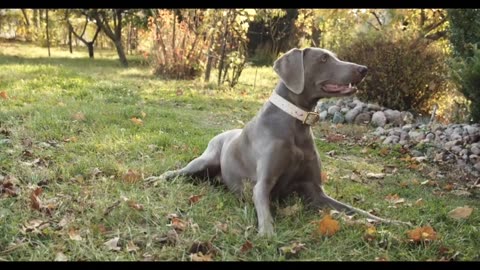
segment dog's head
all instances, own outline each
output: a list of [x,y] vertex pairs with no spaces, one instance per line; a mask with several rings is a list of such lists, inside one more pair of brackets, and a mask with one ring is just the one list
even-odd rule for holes
[[341,96],[345,96],[355,93],[357,89],[356,87],[364,78],[368,71],[367,67],[353,63],[339,60],[336,55],[326,49],[312,48],[298,49],[296,48],[289,51],[274,62],[274,69],[286,86],[294,93],[300,95],[306,95],[312,98],[317,98]]

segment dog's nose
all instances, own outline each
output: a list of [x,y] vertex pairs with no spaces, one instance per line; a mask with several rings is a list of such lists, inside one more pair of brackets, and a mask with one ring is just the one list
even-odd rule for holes
[[367,74],[368,70],[369,69],[365,66],[359,66],[357,69],[359,73],[363,76],[365,76]]

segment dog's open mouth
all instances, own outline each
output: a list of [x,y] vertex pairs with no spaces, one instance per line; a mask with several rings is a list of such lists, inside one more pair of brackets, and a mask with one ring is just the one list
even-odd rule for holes
[[329,93],[344,94],[355,92],[357,90],[357,86],[356,85],[351,83],[347,84],[336,84],[328,83],[323,85],[323,90],[324,90]]

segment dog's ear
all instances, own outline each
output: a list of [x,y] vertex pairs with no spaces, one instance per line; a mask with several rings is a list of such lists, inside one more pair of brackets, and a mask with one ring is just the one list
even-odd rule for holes
[[287,87],[294,93],[299,94],[303,91],[304,87],[304,71],[303,54],[303,50],[295,48],[286,53],[281,57],[275,61],[273,67],[275,71],[280,77]]

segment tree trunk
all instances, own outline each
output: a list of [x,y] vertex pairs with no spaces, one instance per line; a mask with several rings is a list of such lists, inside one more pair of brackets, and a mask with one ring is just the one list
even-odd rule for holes
[[72,38],[72,32],[70,28],[69,29],[68,36],[68,40],[69,50],[71,54],[73,53]]
[[88,49],[89,58],[92,59],[94,59],[94,41],[92,42],[87,42],[86,45]]
[[128,63],[124,50],[121,40],[116,40],[114,43],[121,63],[123,65],[121,66],[128,67]]
[[48,13],[48,9],[44,10],[46,11],[46,34],[47,42],[48,54],[49,58],[51,56],[50,51],[50,47],[49,30],[49,22]]
[[223,35],[222,42],[221,55],[219,61],[220,61],[219,64],[218,71],[219,69],[218,80],[218,85],[222,84],[221,83],[222,73],[223,69],[224,61],[226,50],[226,45],[228,30],[228,19],[230,15],[231,11],[232,10],[230,10],[225,18],[224,23],[225,26]]

